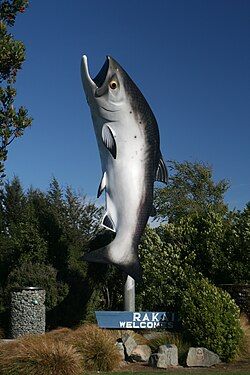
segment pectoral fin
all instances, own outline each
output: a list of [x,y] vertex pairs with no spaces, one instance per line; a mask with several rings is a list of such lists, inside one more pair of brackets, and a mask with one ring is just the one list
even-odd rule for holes
[[115,159],[116,159],[117,151],[117,149],[114,135],[110,127],[106,124],[105,124],[102,129],[102,139],[104,144],[110,152],[114,158]]
[[158,167],[156,172],[155,181],[159,181],[164,183],[167,184],[168,180],[168,174],[166,166],[164,160],[163,162],[162,154],[159,161]]
[[101,180],[99,186],[97,196],[97,198],[99,198],[104,190],[106,186],[106,172],[104,172]]
[[115,232],[115,226],[112,219],[109,215],[108,213],[105,213],[104,217],[103,217],[101,225],[107,229],[112,231]]

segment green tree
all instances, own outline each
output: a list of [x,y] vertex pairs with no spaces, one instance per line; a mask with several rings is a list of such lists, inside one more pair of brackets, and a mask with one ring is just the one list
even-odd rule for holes
[[182,163],[175,161],[171,161],[169,168],[171,172],[168,185],[166,187],[156,189],[155,200],[155,205],[157,209],[157,218],[163,220],[167,220],[171,222],[177,221],[181,218],[191,213],[202,213],[206,212],[212,208],[213,212],[226,213],[227,211],[227,206],[224,202],[224,195],[229,187],[229,182],[223,179],[216,183],[213,179],[213,174],[212,167],[203,163],[194,162],[194,163],[186,161]]
[[14,102],[16,95],[16,91],[14,87],[18,70],[20,70],[25,59],[25,47],[22,42],[14,39],[11,33],[8,32],[8,27],[12,27],[14,25],[17,14],[24,12],[28,5],[28,0],[5,0],[0,2],[0,182],[1,184],[4,177],[4,164],[7,158],[8,150],[8,146],[18,137],[23,135],[25,128],[31,125],[32,120],[28,115],[26,108],[22,106],[18,108],[14,108]]
[[228,283],[240,283],[249,281],[249,255],[250,251],[249,240],[249,227],[250,223],[249,210],[247,209],[242,212],[230,212],[226,216],[211,209],[204,213],[194,213],[182,218],[177,222],[173,223],[163,224],[157,228],[157,232],[165,246],[177,246],[182,249],[181,257],[187,265],[187,260],[196,272],[200,272],[205,277],[215,284]]
[[[80,259],[89,247],[91,239],[100,231],[99,224],[102,209],[89,202],[84,195],[74,193],[70,186],[63,190],[56,179],[51,180],[50,188],[46,193],[34,188],[24,192],[17,177],[11,181],[5,183],[0,195],[0,293],[1,312],[6,309],[2,296],[6,294],[6,285],[10,288],[14,280],[23,282],[28,281],[44,285],[55,302],[50,302],[51,309],[47,320],[52,326],[57,325],[78,323],[83,317],[86,305],[97,285],[94,278],[89,271],[89,264]],[[44,275],[46,280],[46,272],[51,274],[47,281],[42,279]],[[65,296],[65,291],[69,291],[64,302],[60,296]],[[52,268],[56,272],[48,271]],[[55,287],[56,283],[61,287]]]
[[248,203],[243,211],[231,212],[229,216],[230,218],[230,225],[226,231],[224,240],[225,246],[224,245],[225,256],[227,260],[227,267],[225,273],[227,276],[227,283],[249,283],[250,279],[250,203]]

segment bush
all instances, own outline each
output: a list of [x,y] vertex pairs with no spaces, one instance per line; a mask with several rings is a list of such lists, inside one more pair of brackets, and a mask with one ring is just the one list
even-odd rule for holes
[[67,284],[63,283],[57,281],[57,271],[52,266],[43,264],[33,264],[29,262],[28,263],[24,263],[20,266],[15,268],[9,275],[7,281],[6,296],[13,287],[21,287],[34,286],[43,287],[46,292],[46,300],[45,302],[47,312],[57,305],[64,299],[68,292],[68,288]]
[[208,279],[201,279],[192,281],[186,291],[181,292],[180,316],[183,327],[183,331],[187,340],[198,346],[203,346],[218,354],[223,361],[230,361],[236,357],[242,337],[242,332],[239,321],[239,309],[227,292],[223,291],[209,283]]
[[8,344],[2,344],[0,347],[0,370],[1,374],[5,375],[28,375],[78,375],[82,374],[82,357],[73,346],[67,345],[63,342],[55,341],[45,336],[29,336]]
[[121,358],[119,353],[115,345],[116,341],[115,337],[110,331],[101,329],[95,325],[91,324],[87,324],[82,326],[77,329],[70,335],[65,338],[65,342],[72,344],[83,356],[83,365],[85,370],[92,371],[111,371],[120,364]]

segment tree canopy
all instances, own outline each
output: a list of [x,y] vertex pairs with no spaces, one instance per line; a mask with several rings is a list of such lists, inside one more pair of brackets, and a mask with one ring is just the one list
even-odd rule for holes
[[181,218],[192,213],[205,213],[211,209],[215,212],[221,213],[223,214],[227,212],[227,206],[224,201],[224,195],[229,187],[229,182],[225,179],[215,182],[213,178],[213,171],[210,165],[204,163],[184,161],[184,162],[171,161],[169,166],[170,172],[169,181],[166,187],[156,189],[155,198],[155,204],[157,211],[157,218],[161,220],[167,220],[170,222],[177,221]]
[[32,118],[28,116],[28,111],[23,105],[18,108],[15,108],[14,103],[16,95],[17,94],[14,85],[16,81],[17,73],[20,70],[25,59],[25,47],[22,42],[14,39],[12,34],[7,30],[14,26],[16,17],[18,13],[23,13],[28,5],[28,0],[5,0],[0,2],[0,184],[5,176],[4,169],[4,165],[7,158],[9,145],[18,137],[23,135],[25,128],[31,125]]

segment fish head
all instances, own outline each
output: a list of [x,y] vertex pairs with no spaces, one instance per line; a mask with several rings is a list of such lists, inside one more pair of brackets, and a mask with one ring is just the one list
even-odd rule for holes
[[125,72],[115,60],[111,56],[107,56],[104,64],[96,77],[92,79],[90,76],[88,66],[87,57],[85,54],[82,59],[81,69],[82,81],[85,94],[93,116],[97,116],[109,121],[118,121],[122,111],[123,111],[127,103],[127,98],[124,83]]

